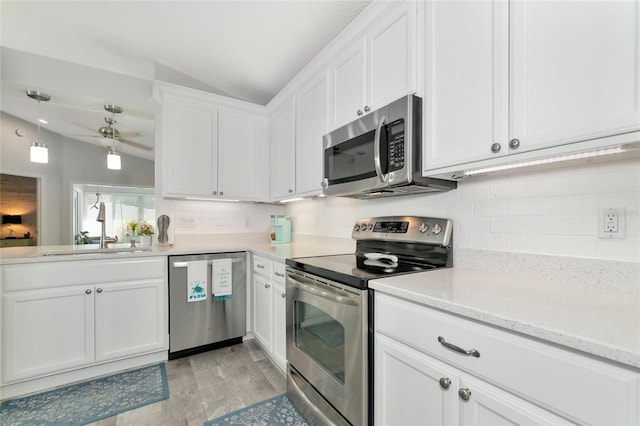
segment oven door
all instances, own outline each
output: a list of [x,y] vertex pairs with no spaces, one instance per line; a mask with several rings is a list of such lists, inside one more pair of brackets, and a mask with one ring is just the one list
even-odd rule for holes
[[286,324],[287,362],[316,390],[352,424],[366,424],[367,418],[366,412],[367,408],[368,386],[367,290],[356,289],[328,280],[287,268],[286,292],[287,302]]

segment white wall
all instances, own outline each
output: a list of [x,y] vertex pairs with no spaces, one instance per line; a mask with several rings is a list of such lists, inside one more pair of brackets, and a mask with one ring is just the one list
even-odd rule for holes
[[[629,159],[544,170],[524,171],[511,175],[477,177],[459,182],[458,189],[443,194],[399,197],[376,200],[358,200],[329,197],[289,204],[287,214],[293,217],[294,234],[305,234],[342,237],[350,237],[353,224],[357,219],[374,216],[407,214],[451,218],[454,222],[454,247],[557,255],[630,261],[640,261],[640,159]],[[627,207],[627,238],[623,240],[603,240],[597,238],[597,209],[607,207]]]
[[[122,155],[122,170],[107,170],[106,165],[106,151],[98,146],[64,137],[41,128],[41,139],[49,148],[49,162],[45,164],[32,163],[29,159],[29,148],[37,135],[37,126],[5,113],[0,113],[0,171],[3,173],[40,178],[44,197],[41,207],[41,228],[39,236],[39,245],[71,244],[71,186],[74,182],[110,184],[154,187],[154,162],[129,155]],[[24,137],[18,137],[14,131],[18,128],[24,129],[26,133]]]

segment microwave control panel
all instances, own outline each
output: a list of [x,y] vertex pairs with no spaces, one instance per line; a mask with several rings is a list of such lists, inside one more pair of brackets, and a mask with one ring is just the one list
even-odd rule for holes
[[387,125],[388,139],[388,162],[389,166],[388,170],[389,172],[402,169],[405,164],[405,124],[404,119],[399,119]]

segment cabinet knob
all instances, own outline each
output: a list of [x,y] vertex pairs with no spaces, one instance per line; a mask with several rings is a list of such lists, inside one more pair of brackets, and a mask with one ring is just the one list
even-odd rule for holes
[[365,106],[364,109],[365,112],[370,112],[370,110],[371,110],[369,106]]
[[494,153],[498,153],[501,149],[501,144],[497,143],[493,143],[491,146],[491,151]]
[[264,288],[266,289],[270,288],[270,284],[264,284]]
[[286,297],[286,293],[283,292],[281,295],[282,298],[285,298]]
[[363,111],[359,109],[357,111],[357,115],[360,116],[364,115],[363,114]]
[[294,192],[292,191],[294,190],[290,189],[288,191],[290,194]]
[[217,195],[217,191],[213,191],[213,193],[212,191],[213,195]]
[[467,401],[469,400],[471,395],[471,391],[467,388],[460,388],[458,392],[459,395],[462,400]]
[[224,195],[224,192],[221,191],[220,190],[219,195],[223,196],[221,195]]
[[517,149],[520,145],[520,141],[517,139],[512,139],[509,143],[509,147],[512,149]]
[[439,379],[439,383],[442,388],[446,390],[449,389],[451,382],[452,381],[448,378],[444,377]]
[[103,291],[103,289],[101,288],[99,288],[95,291],[98,293],[102,293]]
[[88,289],[84,292],[88,295],[92,293],[93,292],[89,289]]

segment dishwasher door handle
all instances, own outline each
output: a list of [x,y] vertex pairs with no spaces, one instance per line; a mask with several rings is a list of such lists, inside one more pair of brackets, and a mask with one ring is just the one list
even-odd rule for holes
[[[175,268],[184,268],[188,267],[188,265],[189,261],[176,261],[172,263],[172,267]],[[244,259],[236,258],[232,258],[232,263],[244,262]],[[213,264],[213,260],[207,260],[207,265],[211,265]],[[229,259],[227,258],[219,258],[222,259]]]

